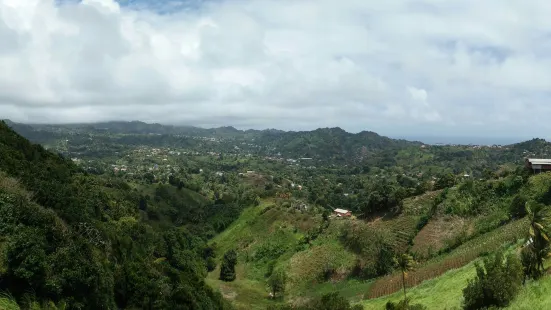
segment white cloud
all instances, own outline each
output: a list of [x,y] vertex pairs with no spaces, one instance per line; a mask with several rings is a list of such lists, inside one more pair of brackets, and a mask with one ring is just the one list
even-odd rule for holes
[[[387,134],[432,133],[436,127],[440,133],[481,134],[481,129],[500,135],[539,135],[547,129],[548,99],[551,88],[551,21],[547,13],[551,11],[551,3],[547,1],[449,0],[344,1],[324,0],[254,0],[220,1],[199,5],[193,1],[194,9],[184,9],[191,4],[180,1],[167,1],[153,5],[133,2],[129,5],[108,0],[85,0],[80,3],[58,5],[52,0],[0,0],[0,117],[29,122],[73,122],[121,119],[213,126],[230,125],[241,127],[297,129],[337,126],[353,131],[374,130]],[[184,8],[170,14],[158,14],[175,8]]]

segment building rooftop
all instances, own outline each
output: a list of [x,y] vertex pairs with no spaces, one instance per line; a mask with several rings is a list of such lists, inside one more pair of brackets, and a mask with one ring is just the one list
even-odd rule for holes
[[341,213],[346,213],[350,212],[350,211],[343,209],[338,208],[334,210],[334,212]]
[[532,164],[540,164],[551,165],[551,159],[544,159],[528,158],[527,160]]

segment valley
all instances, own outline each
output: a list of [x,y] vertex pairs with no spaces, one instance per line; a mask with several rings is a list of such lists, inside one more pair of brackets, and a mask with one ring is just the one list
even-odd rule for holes
[[[534,225],[528,205],[546,210],[551,202],[551,174],[535,174],[524,168],[524,157],[545,157],[551,154],[551,145],[540,138],[512,145],[433,145],[386,138],[370,132],[348,133],[336,127],[306,132],[242,131],[229,127],[210,129],[129,122],[64,125],[28,125],[6,122],[0,141],[1,161],[0,212],[12,214],[18,198],[27,206],[45,213],[45,219],[25,223],[29,230],[40,230],[40,234],[62,234],[64,238],[37,240],[33,251],[48,261],[56,259],[59,249],[80,244],[94,258],[91,263],[111,279],[94,301],[128,309],[141,307],[187,309],[312,309],[336,302],[345,309],[384,309],[389,301],[396,303],[403,299],[403,282],[412,304],[432,309],[458,309],[463,307],[463,290],[476,274],[476,267],[499,252],[521,255]],[[14,219],[1,221],[0,247],[6,255],[0,262],[0,289],[10,293],[0,301],[20,304],[24,308],[32,304],[45,309],[90,305],[90,298],[63,285],[73,280],[87,290],[95,286],[81,279],[59,278],[44,265],[35,266],[16,256],[22,249],[13,223],[23,215],[11,215]],[[548,275],[530,276],[508,305],[510,309],[525,309],[530,300],[547,305]],[[404,278],[395,259],[405,253],[414,263]],[[41,225],[53,219],[62,224],[51,232]],[[8,125],[31,141],[45,146],[47,150],[32,144],[8,129]],[[35,289],[34,296],[14,289],[15,285]],[[163,288],[143,297],[151,282]],[[97,238],[81,234],[81,225],[97,233]],[[225,263],[234,255],[234,265],[229,270]],[[234,280],[221,280],[224,269]],[[150,270],[150,274],[140,275],[136,270]],[[66,256],[67,267],[75,263]],[[337,212],[341,208],[352,216]]]

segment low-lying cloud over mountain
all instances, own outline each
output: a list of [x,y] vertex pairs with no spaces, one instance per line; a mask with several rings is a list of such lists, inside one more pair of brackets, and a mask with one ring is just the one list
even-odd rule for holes
[[231,125],[239,127],[297,129],[337,126],[353,131],[368,129],[390,134],[452,133],[502,135],[543,135],[550,126],[547,117],[551,111],[548,101],[551,88],[551,2],[540,0],[529,1],[465,0],[435,1],[295,0],[141,1],[85,0],[81,2],[44,0],[0,0],[0,117],[27,122],[73,122],[111,120],[139,120],[204,126]]

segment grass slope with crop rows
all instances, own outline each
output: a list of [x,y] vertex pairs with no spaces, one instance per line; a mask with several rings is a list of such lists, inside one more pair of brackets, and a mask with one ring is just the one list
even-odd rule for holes
[[[430,260],[417,267],[414,271],[410,272],[406,280],[407,287],[413,287],[425,281],[439,276],[449,270],[461,267],[472,261],[481,255],[497,250],[505,243],[515,241],[525,236],[527,224],[527,220],[523,219],[509,223],[493,231],[475,238],[463,244],[447,255]],[[376,298],[393,293],[401,289],[401,274],[395,273],[378,279],[371,287],[368,294],[368,298]]]

